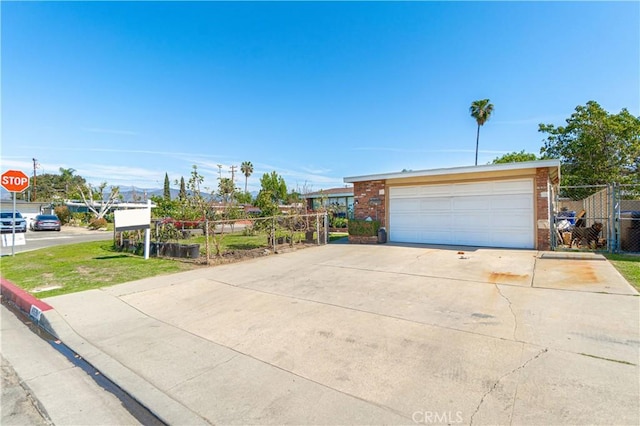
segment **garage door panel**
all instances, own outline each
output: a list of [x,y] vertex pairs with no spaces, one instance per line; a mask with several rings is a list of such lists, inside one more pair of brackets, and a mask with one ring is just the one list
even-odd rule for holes
[[533,185],[532,179],[519,179],[510,181],[494,181],[436,185],[427,185],[404,187],[392,187],[389,191],[389,205],[390,217],[389,241],[441,244],[533,248],[534,244]]
[[492,200],[486,197],[476,196],[468,196],[466,197],[456,197],[452,199],[452,208],[457,211],[465,211],[471,213],[475,211],[484,210],[492,210]]
[[420,210],[424,212],[427,211],[449,211],[452,207],[452,198],[433,197],[435,198],[423,199],[420,200]]
[[494,182],[494,193],[509,194],[528,193],[532,192],[532,180],[516,180],[514,181],[504,181]]
[[428,188],[423,186],[415,187],[408,187],[410,191],[413,191],[417,193],[419,197],[450,197],[452,194],[452,185],[432,185]]
[[421,208],[421,200],[417,198],[410,199],[408,198],[402,198],[394,200],[394,208],[398,213],[407,212],[419,212]]
[[492,191],[492,183],[489,182],[485,183],[469,183],[453,185],[451,193],[454,196],[466,196],[481,195],[493,192]]
[[533,226],[533,221],[531,213],[527,211],[523,210],[519,211],[513,210],[497,216],[493,220],[493,226],[497,228],[501,228],[528,229]]
[[418,241],[422,243],[445,244],[451,244],[451,242],[442,243],[437,241],[451,241],[451,232],[439,230],[427,231],[421,231],[404,229],[402,230],[395,230],[393,240],[394,242],[409,243],[414,243]]
[[532,199],[531,195],[523,194],[515,194],[513,195],[508,195],[496,196],[492,197],[491,205],[494,210],[501,210],[508,211],[514,209],[525,209],[530,210],[533,206]]
[[473,217],[473,220],[470,220],[468,216],[460,216],[454,215],[453,225],[456,229],[461,230],[470,231],[479,228],[488,228],[492,227],[493,223],[493,218],[489,215],[477,216]]
[[490,232],[484,231],[471,231],[461,232],[463,231],[455,233],[453,244],[460,245],[477,245],[479,246],[486,245],[486,242],[490,240],[491,235]]

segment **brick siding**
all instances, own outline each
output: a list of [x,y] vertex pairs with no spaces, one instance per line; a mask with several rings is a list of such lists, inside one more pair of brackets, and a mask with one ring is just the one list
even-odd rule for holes
[[373,181],[354,182],[354,215],[356,219],[365,219],[368,217],[380,221],[382,227],[386,227],[386,203],[385,180],[373,180]]
[[536,211],[537,237],[537,244],[536,248],[539,250],[550,250],[551,248],[550,236],[549,205],[549,198],[550,194],[548,193],[549,171],[547,168],[536,168],[535,187],[535,192],[536,202],[535,207]]

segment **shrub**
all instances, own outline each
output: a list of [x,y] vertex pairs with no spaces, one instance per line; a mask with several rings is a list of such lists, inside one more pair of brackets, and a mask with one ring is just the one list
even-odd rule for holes
[[336,217],[332,217],[330,221],[330,226],[334,228],[346,228],[348,225],[348,221],[346,218]]
[[89,229],[98,229],[107,227],[107,220],[103,218],[95,218],[97,219],[92,219],[88,225]]
[[71,214],[71,220],[76,224],[82,224],[84,223],[89,224],[92,218],[91,214],[89,213],[76,212]]
[[68,208],[69,207],[65,206],[61,205],[62,206],[57,206],[54,208],[54,212],[58,217],[63,225],[64,225],[68,224],[71,219],[71,213]]
[[348,229],[349,235],[358,236],[377,236],[378,231],[380,227],[380,222],[375,220],[367,221],[369,220],[355,220],[353,219],[349,221]]

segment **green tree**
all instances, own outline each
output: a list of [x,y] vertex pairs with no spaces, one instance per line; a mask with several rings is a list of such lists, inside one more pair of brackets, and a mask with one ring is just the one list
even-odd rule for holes
[[544,158],[560,159],[562,164],[562,185],[596,185],[614,183],[640,183],[640,118],[632,115],[624,108],[617,114],[610,114],[594,101],[589,101],[583,106],[577,106],[574,113],[566,120],[566,126],[556,126],[552,124],[539,124],[539,132],[547,134],[541,152]]
[[236,201],[240,204],[251,204],[253,200],[253,198],[249,192],[241,192],[239,191],[234,193],[234,197]]
[[279,214],[279,204],[285,200],[287,196],[287,189],[286,184],[283,178],[274,171],[269,174],[265,173],[260,180],[261,184],[261,189],[256,199],[256,206],[260,208],[263,216],[271,216]]
[[187,197],[188,205],[191,211],[191,217],[194,219],[205,217],[208,204],[202,195],[201,190],[201,186],[204,181],[204,177],[198,173],[197,165],[192,165],[192,169],[187,185],[189,192],[187,196],[185,190],[185,196]]
[[179,192],[178,197],[181,202],[185,202],[187,199],[187,195],[185,182],[184,177],[181,177],[179,184]]
[[167,173],[165,173],[164,184],[163,192],[163,196],[165,200],[170,201],[171,199],[170,181]]
[[248,178],[253,172],[253,166],[251,162],[249,161],[245,161],[241,163],[240,171],[244,174],[245,178],[245,193],[248,192],[247,187]]
[[479,137],[480,129],[490,117],[494,109],[493,103],[492,105],[489,99],[483,99],[472,102],[469,110],[472,117],[476,120],[477,124],[477,134],[475,156],[475,165],[477,165],[478,159]]
[[156,195],[149,197],[156,206],[152,211],[153,216],[157,218],[173,217],[177,217],[180,213],[180,205],[178,200],[168,200],[162,196]]
[[233,197],[236,188],[232,179],[230,178],[219,178],[218,193],[222,198],[225,204],[229,202]]
[[60,177],[60,183],[64,188],[64,197],[68,197],[69,192],[69,188],[73,185],[74,177],[74,173],[76,170],[72,168],[67,168],[59,167]]
[[535,161],[539,158],[535,154],[526,152],[523,150],[519,152],[515,152],[508,153],[496,158],[492,161],[492,164],[512,163],[519,162]]
[[86,183],[85,179],[78,175],[74,175],[75,169],[69,168],[70,169],[60,168],[60,174],[53,174],[47,173],[37,176],[37,187],[38,199],[41,201],[48,201],[53,202],[65,199],[80,199],[81,197],[77,189],[79,186],[84,187]]

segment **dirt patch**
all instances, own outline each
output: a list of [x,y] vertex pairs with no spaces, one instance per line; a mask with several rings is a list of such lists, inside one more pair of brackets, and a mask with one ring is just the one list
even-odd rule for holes
[[[212,255],[210,262],[211,266],[234,263],[261,257],[268,256],[274,254],[272,249],[263,247],[250,250],[230,250],[226,252],[221,256]],[[299,243],[294,245],[293,247],[287,245],[285,246],[279,246],[277,249],[277,253],[286,253],[317,246],[316,244]],[[204,263],[204,258],[200,260]]]
[[75,270],[79,275],[83,275],[85,276],[89,275],[94,271],[90,268],[88,268],[83,266],[79,266],[75,268]]

